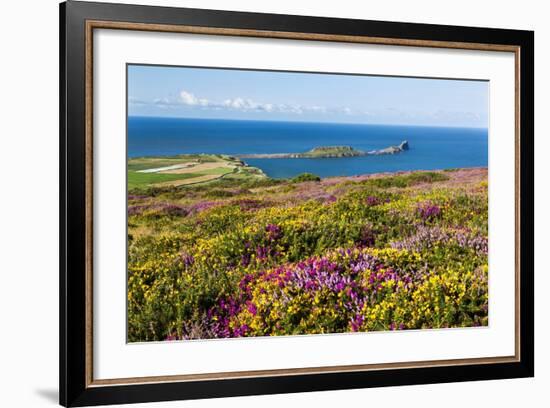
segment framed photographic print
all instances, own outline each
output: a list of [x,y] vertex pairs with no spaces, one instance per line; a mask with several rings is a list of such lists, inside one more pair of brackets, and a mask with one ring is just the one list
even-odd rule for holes
[[66,406],[77,406],[521,377],[534,375],[533,266],[533,152],[534,34],[526,31],[94,3],[70,1],[60,5],[61,97],[60,403]]

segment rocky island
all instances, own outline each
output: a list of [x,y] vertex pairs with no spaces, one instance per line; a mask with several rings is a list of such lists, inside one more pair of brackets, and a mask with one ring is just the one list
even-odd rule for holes
[[348,146],[320,146],[303,153],[279,153],[257,154],[246,154],[236,155],[234,156],[241,159],[250,158],[273,159],[300,158],[334,158],[357,157],[373,155],[380,155],[395,154],[409,149],[409,145],[406,140],[395,146],[390,146],[386,148],[378,150],[364,151]]

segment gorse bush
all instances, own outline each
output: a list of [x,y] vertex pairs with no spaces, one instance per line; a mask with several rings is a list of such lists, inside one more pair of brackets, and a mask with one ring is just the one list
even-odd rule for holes
[[291,179],[292,182],[297,183],[309,181],[320,181],[321,179],[320,177],[314,174],[310,173],[303,173]]
[[451,271],[429,271],[425,269],[425,260],[421,254],[391,249],[375,250],[354,248],[333,251],[322,257],[317,257],[244,276],[239,283],[237,293],[232,296],[219,299],[218,304],[209,311],[212,333],[219,337],[316,333],[334,333],[352,331],[468,326],[486,324],[487,270],[483,265],[472,265],[472,270],[461,268]]
[[478,170],[459,170],[451,173],[425,172],[355,181],[304,183],[281,181],[251,187],[232,183],[162,192],[154,196],[145,194],[129,197],[128,303],[128,334],[130,341],[324,333],[356,331],[458,327],[487,324],[488,311],[487,262],[487,195],[486,172]]

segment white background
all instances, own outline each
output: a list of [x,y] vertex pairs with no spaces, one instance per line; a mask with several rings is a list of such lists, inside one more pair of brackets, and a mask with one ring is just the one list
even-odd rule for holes
[[[98,379],[305,367],[311,367],[481,357],[510,356],[514,354],[514,183],[509,183],[514,177],[514,105],[515,69],[513,53],[434,49],[357,44],[338,44],[322,42],[210,36],[199,36],[195,34],[134,32],[115,30],[98,30],[94,36],[94,263],[94,378]],[[489,210],[491,217],[489,236],[490,303],[489,327],[428,331],[424,330],[313,336],[288,336],[236,340],[126,344],[126,190],[126,91],[125,86],[126,62],[178,65],[221,66],[308,71],[345,72],[435,77],[489,79],[489,164]]]
[[[0,291],[0,379],[3,383],[0,406],[31,407],[55,406],[57,398],[58,364],[58,278],[57,274],[58,200],[58,106],[57,1],[43,0],[2,3],[3,22],[1,26],[2,63],[0,67],[0,175],[1,185],[0,206],[1,272]],[[550,282],[545,259],[540,255],[536,260],[537,377],[533,379],[451,384],[239,398],[220,400],[151,404],[146,406],[211,407],[222,405],[232,407],[281,406],[331,406],[345,404],[421,407],[546,406],[548,401],[546,384],[550,383],[550,358],[547,346],[550,338],[546,312],[550,309],[550,297],[546,292]],[[550,34],[544,2],[530,0],[518,1],[492,0],[483,2],[467,0],[451,4],[439,1],[414,1],[359,2],[352,0],[329,1],[249,1],[231,0],[231,8],[235,10],[417,22],[531,29],[536,31],[536,70],[541,73],[550,72],[550,58],[547,51]],[[550,221],[544,204],[550,199],[545,178],[549,170],[545,151],[549,149],[550,125],[540,119],[535,125],[537,137],[537,210],[536,253],[544,254]],[[550,104],[548,76],[539,75],[536,79],[536,112],[543,120]],[[167,4],[194,7],[228,9],[227,0],[147,1],[151,4]]]

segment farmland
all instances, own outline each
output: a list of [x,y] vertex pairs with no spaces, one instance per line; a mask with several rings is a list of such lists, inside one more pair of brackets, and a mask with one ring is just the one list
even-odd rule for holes
[[178,156],[133,158],[128,161],[128,190],[144,189],[151,187],[175,187],[210,182],[232,174],[236,178],[259,178],[266,177],[260,170],[249,166],[237,159],[227,155],[176,155]]

